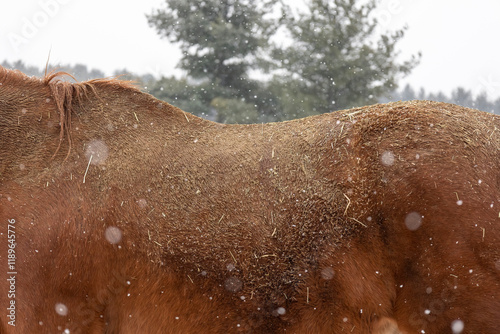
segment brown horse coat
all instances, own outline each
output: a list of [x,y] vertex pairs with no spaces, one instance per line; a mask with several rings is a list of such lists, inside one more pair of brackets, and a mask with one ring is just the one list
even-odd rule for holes
[[63,82],[57,73],[38,80],[0,67],[0,279],[0,333],[399,333],[459,333],[498,333],[500,329],[500,117],[454,105],[424,101],[392,103],[348,110],[282,123],[226,126],[197,118],[117,80],[96,80],[80,83]]

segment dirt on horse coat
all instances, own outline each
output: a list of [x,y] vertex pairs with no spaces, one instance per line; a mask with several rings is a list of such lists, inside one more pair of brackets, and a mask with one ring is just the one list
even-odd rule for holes
[[369,106],[280,123],[244,125],[224,125],[200,119],[136,89],[129,83],[117,80],[96,80],[70,84],[57,73],[38,80],[0,67],[0,279],[1,333],[399,333],[498,333],[500,329],[500,117],[491,114],[447,104],[424,101],[402,102]]

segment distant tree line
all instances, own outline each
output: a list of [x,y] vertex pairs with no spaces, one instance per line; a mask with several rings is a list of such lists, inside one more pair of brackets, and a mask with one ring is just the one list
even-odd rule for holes
[[67,72],[75,77],[79,81],[83,81],[95,78],[101,78],[105,76],[104,72],[94,69],[88,69],[86,65],[78,64],[72,66],[68,64],[62,64],[55,66],[49,64],[48,69],[28,65],[24,64],[24,62],[20,60],[10,63],[7,61],[3,61],[0,65],[4,67],[18,70],[24,73],[29,76],[34,76],[43,77],[46,71],[48,73],[54,70],[59,70]]
[[490,100],[486,92],[482,92],[474,97],[473,92],[462,87],[458,87],[452,90],[450,97],[441,92],[435,93],[427,93],[423,87],[417,93],[408,83],[403,89],[394,92],[387,97],[380,99],[381,102],[392,101],[400,101],[398,100],[406,101],[418,99],[419,100],[428,100],[442,102],[451,103],[500,115],[500,97],[495,100]]
[[[204,99],[203,95],[208,94],[203,86],[186,78],[164,77],[157,79],[152,74],[138,75],[132,74],[125,69],[114,71],[113,76],[119,76],[126,79],[135,80],[141,89],[180,108],[208,119],[217,120],[221,118],[227,123],[239,122],[241,116],[238,115],[240,104],[231,105],[231,100],[216,99],[208,107],[203,103]],[[392,101],[428,100],[451,103],[500,115],[500,98],[491,101],[484,91],[475,97],[471,90],[459,87],[453,90],[450,96],[440,92],[436,93],[426,92],[423,87],[417,91],[407,83],[401,90],[396,90],[377,99],[374,103],[384,103]],[[87,65],[77,64],[73,66],[69,65],[50,66],[48,70],[58,69],[68,72],[79,81],[106,77],[103,71],[96,69],[88,69]],[[0,65],[6,68],[17,69],[30,76],[44,76],[45,69],[27,65],[21,61],[11,62],[3,61]],[[274,120],[295,119],[297,114],[293,113],[282,118],[276,116]],[[293,98],[284,96],[287,101],[280,102],[293,104]],[[245,113],[249,113],[248,109]]]

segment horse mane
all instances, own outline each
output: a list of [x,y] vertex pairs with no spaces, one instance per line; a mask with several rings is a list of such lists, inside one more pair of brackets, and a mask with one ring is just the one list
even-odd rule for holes
[[[73,111],[73,107],[74,103],[81,103],[84,99],[88,99],[88,93],[91,92],[96,98],[100,99],[99,95],[96,90],[96,86],[108,87],[114,89],[131,89],[135,91],[140,91],[135,85],[135,82],[131,81],[120,80],[117,78],[102,78],[79,82],[69,73],[62,71],[52,71],[45,75],[42,82],[49,87],[53,98],[60,116],[60,134],[58,146],[52,157],[53,159],[58,152],[65,135],[65,133],[68,139],[69,148],[65,160],[71,152],[71,119]],[[64,79],[68,77],[74,80],[73,82]]]
[[[119,77],[93,79],[81,82],[79,82],[70,74],[64,71],[60,71],[54,70],[45,74],[43,78],[34,77],[30,77],[18,70],[10,70],[0,66],[0,84],[17,84],[35,83],[40,84],[40,82],[45,86],[49,87],[53,99],[60,116],[60,133],[58,146],[52,157],[53,159],[58,152],[66,134],[69,143],[69,147],[66,160],[71,152],[71,118],[73,111],[73,107],[76,103],[80,103],[89,98],[89,93],[92,93],[96,98],[100,100],[100,98],[96,88],[106,88],[114,90],[122,89],[140,92],[136,85],[136,81],[120,80]],[[68,78],[73,80],[72,82]]]

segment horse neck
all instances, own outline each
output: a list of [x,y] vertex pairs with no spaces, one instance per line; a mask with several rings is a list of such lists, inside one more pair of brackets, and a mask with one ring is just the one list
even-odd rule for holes
[[146,137],[157,132],[172,132],[181,127],[195,128],[205,121],[198,118],[138,90],[128,83],[116,80],[94,80],[81,83],[73,83],[48,79],[29,78],[19,73],[3,70],[0,91],[0,154],[0,172],[4,173],[9,169],[10,175],[20,170],[19,166],[24,166],[28,163],[40,167],[55,163],[59,163],[67,159],[71,150],[84,145],[94,139],[120,140],[124,142],[141,136]]

